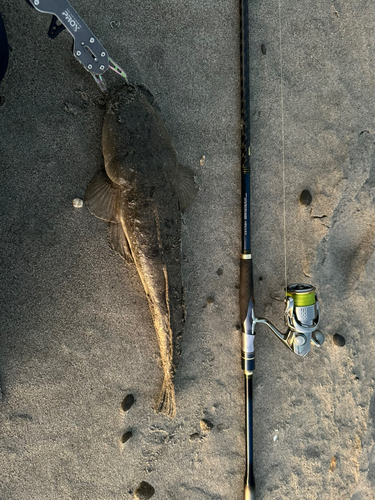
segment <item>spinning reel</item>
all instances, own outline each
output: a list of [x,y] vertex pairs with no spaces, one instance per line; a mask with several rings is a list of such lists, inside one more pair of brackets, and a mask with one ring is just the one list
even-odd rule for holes
[[319,348],[324,342],[324,337],[323,333],[317,330],[320,318],[320,312],[318,299],[313,286],[305,284],[294,284],[287,287],[286,301],[286,306],[284,314],[288,329],[285,334],[281,332],[267,320],[262,318],[253,318],[253,327],[258,323],[262,323],[267,325],[286,346],[299,356],[303,357],[307,355],[310,350],[311,343]]

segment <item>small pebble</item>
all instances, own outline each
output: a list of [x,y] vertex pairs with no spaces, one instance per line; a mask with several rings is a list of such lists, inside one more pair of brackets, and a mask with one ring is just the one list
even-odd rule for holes
[[208,296],[210,297],[207,297],[207,304],[213,304],[214,302],[214,298],[212,296]]
[[121,439],[121,443],[124,444],[132,437],[132,433],[133,432],[130,431],[126,432],[126,433],[122,435]]
[[75,198],[74,200],[73,198],[73,207],[76,208],[82,208],[83,206],[83,200],[79,198]]
[[216,273],[218,276],[222,276],[223,274],[223,270],[222,268],[218,268],[218,271],[217,269]]
[[142,481],[135,491],[135,499],[140,500],[148,500],[155,494],[155,490],[149,483]]
[[263,43],[261,46],[261,51],[263,55],[266,55],[266,47]]
[[329,469],[330,472],[334,472],[336,470],[337,466],[337,459],[334,455],[334,457],[332,457]]
[[345,338],[342,335],[338,334],[334,334],[333,339],[333,343],[338,346],[341,347],[345,346],[346,342]]
[[122,402],[121,407],[124,412],[128,411],[132,406],[134,404],[135,400],[134,396],[131,394],[130,394],[126,396]]
[[278,437],[277,435],[274,435],[273,440],[275,443]]
[[200,166],[203,166],[205,162],[205,155],[203,155],[200,160]]
[[211,422],[206,419],[202,419],[200,422],[201,431],[204,433],[208,433],[212,430],[214,426]]
[[309,190],[305,189],[306,190],[303,190],[300,196],[300,203],[305,206],[309,206],[311,204],[312,200],[312,196]]
[[121,23],[119,21],[113,20],[109,22],[110,26],[112,29],[119,28]]

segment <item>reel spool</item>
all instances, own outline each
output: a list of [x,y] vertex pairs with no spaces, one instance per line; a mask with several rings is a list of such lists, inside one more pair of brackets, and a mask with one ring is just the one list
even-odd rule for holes
[[262,323],[267,325],[286,346],[299,356],[303,357],[307,355],[312,344],[319,348],[324,342],[324,337],[323,333],[317,330],[320,318],[320,312],[318,299],[315,291],[315,287],[307,284],[294,284],[287,287],[286,299],[285,318],[288,328],[287,332],[282,333],[266,319],[258,318],[253,318],[253,323]]

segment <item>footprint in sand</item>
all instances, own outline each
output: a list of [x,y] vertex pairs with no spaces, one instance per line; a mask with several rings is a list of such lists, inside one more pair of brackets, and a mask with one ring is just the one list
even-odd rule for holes
[[190,435],[189,439],[190,441],[194,441],[200,438],[200,434],[198,433],[194,433]]
[[200,424],[201,434],[197,432],[192,434],[188,437],[191,442],[198,440],[198,439],[203,440],[211,431],[214,427],[214,425],[210,421],[206,419],[201,419]]

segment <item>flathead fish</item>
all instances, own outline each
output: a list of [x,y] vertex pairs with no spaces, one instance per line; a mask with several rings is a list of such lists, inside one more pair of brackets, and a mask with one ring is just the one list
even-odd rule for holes
[[95,176],[86,190],[85,201],[91,213],[97,217],[109,222],[109,238],[114,250],[128,262],[134,262],[146,293],[159,346],[164,378],[156,409],[173,418],[176,412],[174,385],[174,358],[173,349],[175,338],[180,335],[184,318],[181,271],[181,224],[180,211],[185,208],[193,196],[195,191],[192,173],[180,165],[169,135],[162,121],[142,91],[133,87],[125,87],[110,98],[103,125],[102,142],[105,170]]

